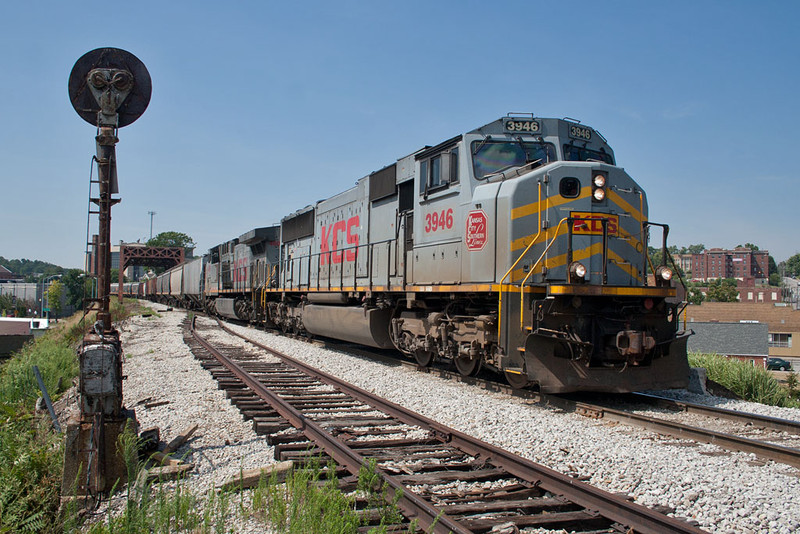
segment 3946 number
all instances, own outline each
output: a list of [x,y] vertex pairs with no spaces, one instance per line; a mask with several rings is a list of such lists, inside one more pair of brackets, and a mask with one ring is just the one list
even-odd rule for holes
[[591,134],[591,130],[588,128],[575,125],[570,125],[570,129],[569,133],[571,137],[581,139],[587,140],[591,140],[592,135]]
[[446,229],[452,229],[454,224],[453,213],[453,209],[449,207],[449,209],[438,212],[427,213],[425,216],[425,232],[428,233]]
[[540,130],[540,125],[538,121],[532,120],[508,120],[504,122],[505,126],[505,129],[510,132],[521,132],[538,133]]

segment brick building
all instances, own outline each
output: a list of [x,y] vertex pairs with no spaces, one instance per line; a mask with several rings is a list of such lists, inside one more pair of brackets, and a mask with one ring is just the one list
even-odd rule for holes
[[765,250],[752,250],[748,248],[741,247],[731,250],[727,250],[719,248],[713,248],[698,254],[691,254],[691,281],[704,281],[725,278],[734,278],[743,282],[747,286],[764,285],[768,283],[769,275],[769,252]]
[[705,302],[701,305],[691,305],[686,308],[687,328],[692,329],[692,322],[706,323],[710,322],[727,323],[752,322],[764,323],[768,324],[768,342],[769,356],[787,358],[800,359],[800,315],[800,311],[784,304],[738,302],[734,303]]
[[20,281],[24,279],[24,276],[15,274],[5,267],[0,264],[0,283],[4,282],[15,281]]

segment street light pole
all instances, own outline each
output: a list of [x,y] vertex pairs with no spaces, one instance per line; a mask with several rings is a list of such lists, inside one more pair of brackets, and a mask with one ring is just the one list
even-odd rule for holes
[[46,297],[48,302],[47,309],[47,319],[49,323],[49,318],[50,308],[48,291],[49,289],[49,283],[51,283],[53,279],[60,278],[63,276],[59,274],[57,275],[53,275],[45,279],[43,283],[42,290],[41,307],[40,314],[40,318],[44,318],[45,307],[44,303]]
[[154,238],[153,237],[153,218],[156,213],[155,211],[148,211],[148,213],[150,216],[150,239]]

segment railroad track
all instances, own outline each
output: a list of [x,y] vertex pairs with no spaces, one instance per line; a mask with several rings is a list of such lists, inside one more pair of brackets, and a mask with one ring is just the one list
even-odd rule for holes
[[[528,399],[542,405],[552,406],[588,417],[640,427],[670,437],[712,444],[731,451],[750,453],[765,460],[771,460],[800,468],[800,422],[696,404],[648,394],[638,393],[618,396],[612,400],[605,394],[605,400],[590,401],[588,395],[550,395],[531,390],[519,390],[486,376],[465,377],[443,365],[439,365],[423,368],[410,360],[403,360],[383,353],[333,341],[314,340],[313,342],[385,362],[390,365],[403,365],[447,379],[459,381],[494,392],[499,392]],[[655,416],[635,413],[644,409],[644,405],[657,406],[669,411]],[[693,418],[693,425],[680,420],[684,418],[680,413],[702,416],[706,419]]]
[[346,474],[339,483],[350,490],[360,470],[370,458],[376,462],[376,472],[383,478],[391,496],[400,495],[397,505],[408,521],[415,520],[418,526],[428,532],[486,532],[503,525],[510,529],[532,527],[588,532],[703,532],[686,522],[665,515],[556,472],[454,430],[319,371],[289,357],[228,330],[269,355],[265,360],[227,343],[217,349],[204,338],[205,328],[192,325],[184,339],[244,415],[252,419],[257,433],[269,435],[278,459],[306,460],[319,455],[331,458]]
[[[586,417],[635,426],[677,439],[689,440],[716,445],[727,450],[752,454],[764,460],[770,460],[800,468],[800,436],[800,422],[696,404],[648,394],[636,393],[598,401],[587,400],[589,396],[577,394],[569,395],[547,395],[534,390],[519,390],[484,373],[476,377],[465,377],[445,364],[435,363],[431,366],[423,368],[410,359],[398,358],[396,351],[380,351],[376,349],[367,349],[350,343],[324,339],[312,339],[302,336],[288,336],[304,341],[379,361],[392,366],[403,366],[451,380],[462,382],[494,392],[499,392],[533,401],[539,404],[577,413]],[[663,412],[656,416],[637,413],[645,404],[664,408],[673,414]],[[692,425],[683,421],[675,414],[688,414],[705,416],[705,420],[694,419]]]

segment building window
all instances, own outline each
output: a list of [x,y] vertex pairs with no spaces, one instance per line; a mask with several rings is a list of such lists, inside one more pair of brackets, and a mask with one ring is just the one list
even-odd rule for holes
[[787,348],[791,348],[792,344],[792,334],[784,333],[769,333],[769,347]]

